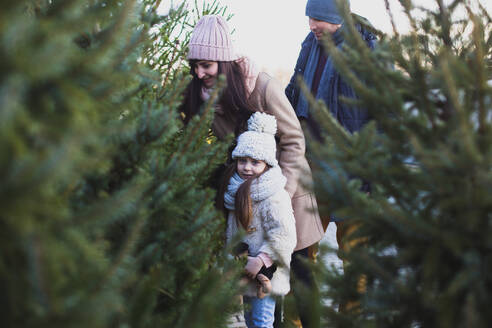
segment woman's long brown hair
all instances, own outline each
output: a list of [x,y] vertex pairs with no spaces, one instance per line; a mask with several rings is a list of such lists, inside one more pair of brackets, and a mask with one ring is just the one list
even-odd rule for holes
[[[253,216],[252,205],[252,201],[250,192],[252,183],[257,182],[259,177],[269,169],[268,165],[265,170],[256,177],[246,180],[238,189],[235,198],[235,207],[234,212],[238,225],[242,226],[247,231]],[[236,171],[237,163],[237,159],[228,165],[224,173],[221,183],[218,195],[219,195],[218,203],[220,208],[225,211],[226,209],[224,205],[224,196],[228,186],[230,179]]]
[[[245,126],[248,119],[253,112],[252,107],[249,102],[246,90],[245,81],[240,65],[234,61],[230,62],[222,62],[218,61],[218,75],[223,74],[226,78],[226,86],[222,91],[221,95],[218,102],[225,114],[228,121],[234,122],[236,136],[244,130]],[[183,103],[180,108],[180,112],[185,113],[184,121],[186,125],[193,116],[199,114],[200,109],[204,102],[201,98],[201,93],[202,83],[195,73],[195,69],[196,63],[200,60],[189,60],[190,72],[193,78],[185,90]]]

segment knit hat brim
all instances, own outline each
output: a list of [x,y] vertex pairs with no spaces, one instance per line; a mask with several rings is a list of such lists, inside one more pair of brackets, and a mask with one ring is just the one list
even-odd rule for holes
[[278,162],[276,158],[276,143],[273,135],[266,133],[260,133],[253,131],[246,131],[238,137],[237,145],[232,153],[232,158],[235,159],[241,157],[248,157],[265,162],[272,167],[278,166]]
[[[343,24],[344,20],[337,6],[336,0],[308,0],[305,12],[306,16],[319,20],[333,24]],[[349,5],[349,1],[347,0],[347,4]]]
[[187,59],[190,60],[197,60],[220,61],[233,61],[239,58],[235,53],[233,49],[228,47],[217,47],[204,44],[190,44]]

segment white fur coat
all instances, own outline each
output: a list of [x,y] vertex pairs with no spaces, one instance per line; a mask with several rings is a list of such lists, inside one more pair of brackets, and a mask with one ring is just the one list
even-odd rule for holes
[[[240,232],[245,233],[243,241],[249,245],[250,256],[256,256],[261,252],[266,253],[275,263],[277,267],[272,279],[272,293],[276,295],[286,295],[290,289],[289,276],[291,255],[296,245],[296,238],[295,221],[290,197],[285,188],[286,179],[282,174],[280,168],[276,166],[271,168],[254,181],[251,186],[251,196],[253,203],[253,217],[247,233],[238,225],[234,212],[234,201],[237,190],[243,181],[236,173],[231,179],[225,197],[225,204],[229,210],[226,234],[227,244],[237,240],[233,238]],[[251,283],[245,295],[256,296],[255,284]]]

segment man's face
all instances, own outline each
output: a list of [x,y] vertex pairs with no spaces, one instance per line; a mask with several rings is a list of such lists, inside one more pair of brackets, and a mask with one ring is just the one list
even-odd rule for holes
[[332,34],[336,32],[341,25],[342,24],[334,24],[316,19],[311,17],[309,17],[309,25],[310,29],[315,35],[317,40],[319,40],[324,36],[322,35]]

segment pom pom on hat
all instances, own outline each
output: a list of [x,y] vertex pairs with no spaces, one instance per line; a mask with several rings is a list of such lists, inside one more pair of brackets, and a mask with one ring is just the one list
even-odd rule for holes
[[255,112],[248,120],[248,131],[254,131],[262,133],[267,133],[275,135],[277,128],[277,123],[275,117],[271,115],[265,113],[259,112]]
[[264,161],[269,165],[273,167],[278,166],[278,162],[276,158],[276,147],[275,134],[277,130],[277,123],[275,117],[266,113],[256,112],[248,120],[248,131],[241,134],[238,138],[236,146],[232,153],[232,158],[234,159],[240,157],[250,157],[254,159]]

